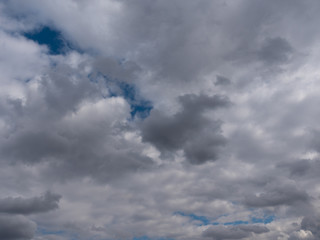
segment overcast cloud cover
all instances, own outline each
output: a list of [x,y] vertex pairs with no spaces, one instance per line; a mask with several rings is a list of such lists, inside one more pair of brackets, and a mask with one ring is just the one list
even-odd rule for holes
[[234,240],[315,240],[320,239],[320,64],[320,2],[315,0],[93,0],[0,0],[0,239],[7,240]]

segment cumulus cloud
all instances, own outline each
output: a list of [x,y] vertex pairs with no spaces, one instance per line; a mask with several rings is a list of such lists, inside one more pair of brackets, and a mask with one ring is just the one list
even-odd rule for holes
[[[302,221],[301,223],[301,227],[303,231],[304,230],[308,232],[311,232],[312,234],[315,238],[319,238],[320,236],[320,232],[319,228],[320,224],[320,218],[317,216],[305,216]],[[306,234],[309,235],[311,234]]]
[[212,97],[203,95],[198,96],[196,95],[187,94],[179,97],[179,101],[182,106],[182,110],[177,113],[173,116],[168,116],[158,111],[153,111],[148,119],[145,120],[142,126],[142,137],[144,141],[153,143],[160,151],[169,151],[182,149],[190,162],[196,164],[203,163],[210,160],[216,160],[218,157],[219,148],[225,144],[226,140],[221,133],[220,125],[222,124],[217,120],[210,120],[205,117],[204,113],[209,110],[213,110],[220,107],[226,107],[230,105],[230,101],[226,97],[217,95]]
[[[7,134],[11,137],[2,140],[1,153],[9,160],[13,162],[17,161],[32,164],[48,161],[50,166],[48,171],[53,168],[54,174],[59,172],[60,177],[65,178],[86,175],[99,179],[108,179],[119,176],[120,171],[143,169],[154,162],[146,156],[142,156],[132,144],[121,135],[122,129],[129,129],[126,122],[129,117],[129,105],[122,96],[105,98],[99,89],[96,83],[92,83],[88,77],[77,68],[74,69],[65,64],[60,64],[38,80],[33,80],[27,84],[32,88],[23,103],[21,99],[8,99],[4,109],[9,112],[12,118],[19,116],[19,120],[13,122],[8,119],[7,125],[15,124],[14,129]],[[119,148],[114,145],[121,144],[124,148]],[[123,161],[117,161],[120,157]],[[33,119],[27,122],[26,119]]]

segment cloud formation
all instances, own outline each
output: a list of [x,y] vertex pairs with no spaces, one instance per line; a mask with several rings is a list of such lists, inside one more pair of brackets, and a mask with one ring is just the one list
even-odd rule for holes
[[0,199],[0,212],[2,213],[15,214],[22,214],[24,215],[45,212],[50,211],[58,208],[58,204],[61,197],[60,195],[54,194],[47,192],[46,194],[40,197],[27,198],[25,199],[20,197],[14,198],[10,197],[2,199]]
[[3,239],[14,240],[18,240],[31,239],[34,235],[36,228],[36,224],[33,222],[24,217],[20,216],[16,216],[0,215],[0,237]]
[[230,101],[226,97],[217,95],[211,97],[204,95],[197,96],[197,95],[188,94],[179,97],[179,103],[181,104],[182,110],[172,116],[168,116],[158,111],[152,111],[150,117],[143,122],[142,129],[142,137],[143,141],[149,142],[156,146],[161,152],[168,152],[182,149],[187,159],[194,164],[200,164],[210,160],[217,160],[219,148],[225,144],[226,140],[221,133],[220,125],[221,125],[220,121],[204,117],[204,113],[209,110],[213,110],[217,108],[226,107],[230,105]]
[[319,239],[319,207],[320,131],[318,121],[320,114],[318,107],[320,92],[318,61],[320,56],[318,25],[320,4],[316,1],[283,0],[279,1],[181,0],[107,0],[103,1],[63,0],[52,1],[30,0],[0,0],[0,235],[1,239],[25,240],[118,239],[128,240],[255,239],[297,240],[306,239]]
[[240,226],[224,227],[226,226],[212,227],[208,229],[203,233],[204,237],[208,237],[212,238],[216,240],[233,239],[242,239],[250,237],[253,233],[256,234],[260,234],[264,233],[269,232],[268,228],[264,226],[252,225],[238,225]]

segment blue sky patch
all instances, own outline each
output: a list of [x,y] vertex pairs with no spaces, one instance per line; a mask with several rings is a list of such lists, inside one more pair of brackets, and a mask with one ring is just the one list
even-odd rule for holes
[[145,118],[149,116],[150,112],[153,108],[151,102],[140,98],[135,86],[131,84],[123,82],[119,82],[118,86],[119,86],[122,92],[122,95],[127,101],[130,105],[131,109],[130,113],[132,118],[136,117],[136,116],[140,118]]
[[262,223],[266,224],[270,223],[274,221],[275,217],[274,215],[269,215],[271,216],[265,216],[262,218],[258,218],[252,217],[251,220],[252,223]]
[[65,234],[65,232],[61,230],[50,230],[42,228],[38,228],[37,231],[39,233],[42,235],[60,235],[60,236]]
[[138,93],[137,92],[136,87],[132,84],[131,84],[124,82],[117,82],[117,86],[118,86],[120,90],[118,94],[114,92],[110,93],[115,96],[120,95],[124,97],[130,105],[131,109],[130,113],[132,118],[137,117],[141,118],[145,118],[149,116],[150,112],[153,108],[151,102],[140,97]]
[[223,225],[227,225],[225,226],[230,225],[236,226],[234,225],[240,225],[249,224],[249,222],[248,221],[237,220],[237,221],[223,223],[225,224]]
[[153,107],[151,105],[149,101],[142,101],[138,104],[135,104],[131,105],[131,111],[130,113],[132,118],[135,118],[133,117],[138,116],[140,118],[145,118],[149,116],[150,112],[151,111]]
[[[216,222],[211,222],[207,217],[203,216],[196,215],[192,213],[186,213],[178,211],[178,212],[173,213],[175,214],[183,216],[188,217],[192,220],[199,221],[202,223],[198,224],[199,226],[212,225],[219,225],[232,226],[241,225],[254,224],[261,223],[266,224],[270,223],[274,221],[275,217],[274,215],[265,215],[261,218],[251,217],[249,221],[245,220],[238,220],[230,222],[222,222],[214,221]],[[227,214],[223,215],[220,216],[220,217],[229,215]],[[218,220],[218,218],[215,218],[215,220]]]
[[145,99],[141,97],[135,85],[122,81],[118,79],[113,79],[107,75],[100,73],[89,74],[88,77],[90,81],[94,83],[98,83],[100,78],[104,79],[106,88],[108,89],[109,95],[102,97],[113,97],[122,96],[129,104],[131,109],[130,110],[131,118],[133,119],[136,117],[143,119],[149,116],[150,113],[153,108],[151,101]]
[[37,230],[37,235],[40,236],[52,235],[61,236],[66,236],[66,232],[62,230],[51,230],[40,227],[38,227]]
[[153,108],[151,101],[145,99],[141,97],[135,85],[122,81],[118,79],[114,79],[102,73],[98,72],[99,73],[94,73],[88,74],[89,80],[94,83],[98,83],[101,78],[105,81],[105,85],[108,90],[109,95],[103,95],[104,98],[122,96],[129,104],[131,109],[130,110],[131,119],[134,119],[136,117],[143,119],[149,116],[150,113]]
[[178,212],[174,213],[182,216],[188,217],[192,220],[200,221],[202,223],[200,224],[198,225],[200,226],[207,225],[211,224],[210,220],[206,217],[204,216],[200,216],[190,213],[192,214],[188,214],[181,212]]
[[50,230],[45,228],[39,227],[37,229],[37,235],[40,236],[53,235],[66,237],[70,240],[77,240],[79,239],[77,235],[73,233],[74,234],[61,230]]
[[67,42],[62,36],[61,32],[58,31],[51,28],[47,26],[44,26],[44,27],[35,31],[26,33],[23,35],[27,38],[36,42],[41,45],[47,45],[50,51],[50,54],[56,55],[61,54],[63,54],[69,46]]

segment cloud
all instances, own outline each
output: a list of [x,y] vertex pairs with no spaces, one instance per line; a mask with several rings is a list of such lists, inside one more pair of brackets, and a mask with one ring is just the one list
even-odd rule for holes
[[305,230],[306,231],[310,231],[315,238],[319,238],[320,236],[320,218],[317,216],[305,216],[302,220],[301,225],[301,229]]
[[241,225],[237,226],[233,226],[229,227],[223,226],[217,226],[211,227],[204,231],[203,236],[213,238],[214,240],[233,239],[242,239],[250,237],[253,233],[257,234],[261,234],[269,232],[269,230],[267,227],[256,225]]
[[292,46],[288,43],[288,41],[280,37],[276,37],[278,38],[272,38],[266,39],[260,50],[258,52],[258,58],[267,63],[272,65],[273,64],[279,64],[287,62],[289,60],[290,54],[292,54],[293,50]]
[[217,74],[216,79],[215,85],[227,85],[231,84],[231,83],[230,79],[227,78],[223,76],[218,75]]
[[[153,165],[153,160],[141,154],[135,144],[124,138],[123,134],[117,135],[124,129],[131,129],[127,121],[130,117],[130,106],[122,96],[105,98],[102,94],[97,83],[91,82],[86,73],[80,71],[79,66],[73,67],[60,62],[56,67],[50,70],[48,75],[43,76],[40,80],[33,79],[29,84],[29,93],[23,103],[21,99],[8,99],[3,107],[10,117],[6,125],[16,124],[7,134],[11,137],[2,140],[1,154],[13,162],[22,162],[28,164],[49,163],[47,171],[53,178],[61,177],[61,179],[72,178],[85,175],[103,181],[115,178],[123,173],[147,168]],[[83,62],[82,65],[89,67],[90,63]],[[19,121],[11,120],[19,115]],[[116,147],[117,143],[123,147]]]
[[13,214],[24,214],[22,215],[31,214],[45,212],[57,209],[59,207],[58,204],[61,197],[60,195],[54,194],[50,192],[48,192],[44,195],[39,197],[27,198],[23,198],[19,197],[15,198],[10,197],[2,199],[0,199],[0,212],[4,213]]
[[305,202],[309,200],[309,197],[307,193],[303,190],[298,189],[294,186],[278,186],[280,187],[275,187],[270,189],[269,191],[265,192],[262,193],[257,196],[250,196],[246,197],[245,202],[248,206],[253,207],[266,207],[270,206],[287,205],[291,205],[297,202],[302,201],[300,202]]
[[36,224],[33,222],[24,217],[20,216],[12,216],[0,214],[0,235],[1,239],[12,240],[25,240],[32,239],[36,230]]
[[300,230],[295,232],[290,235],[289,240],[301,240],[305,239],[307,240],[311,240],[315,239],[312,233],[309,231]]
[[[319,76],[319,32],[313,30],[318,28],[320,4],[315,1],[285,0],[281,1],[177,0],[87,1],[62,0],[50,1],[28,0],[8,0],[0,2],[0,214],[2,231],[13,239],[98,239],[119,239],[130,240],[143,236],[152,239],[267,239],[318,239],[319,191],[319,112],[318,105],[320,93]],[[38,195],[49,189],[62,195],[62,200],[55,194]],[[49,39],[42,41],[34,33],[45,34]],[[209,226],[208,223],[239,224]],[[52,49],[54,38],[58,45]]]
[[[0,29],[0,44],[1,42],[0,49],[2,53],[0,60],[2,61],[0,68],[2,80],[2,86],[9,90],[7,94],[16,96],[18,92],[22,90],[15,87],[20,81],[24,81],[30,79],[35,75],[41,72],[41,70],[49,64],[49,60],[45,54],[46,52],[44,48],[36,44],[31,41],[27,41],[22,35],[14,36],[10,34],[2,29]],[[24,59],[21,59],[21,56],[24,56]],[[5,91],[1,90],[2,94]]]
[[303,218],[297,230],[291,233],[290,234],[289,240],[304,240],[302,239],[310,240],[314,240],[319,238],[320,236],[319,226],[320,226],[319,216],[315,214],[311,214],[304,217]]
[[168,116],[156,110],[152,111],[150,117],[144,121],[141,128],[143,141],[153,143],[161,152],[172,151],[182,149],[190,162],[194,164],[200,164],[210,160],[217,160],[219,149],[226,144],[226,140],[221,133],[220,127],[221,123],[216,120],[209,120],[203,114],[209,110],[214,110],[217,108],[224,108],[230,105],[230,101],[225,97],[217,95],[211,97],[204,95],[193,95],[189,94],[178,97],[179,102],[183,109],[172,116]]

